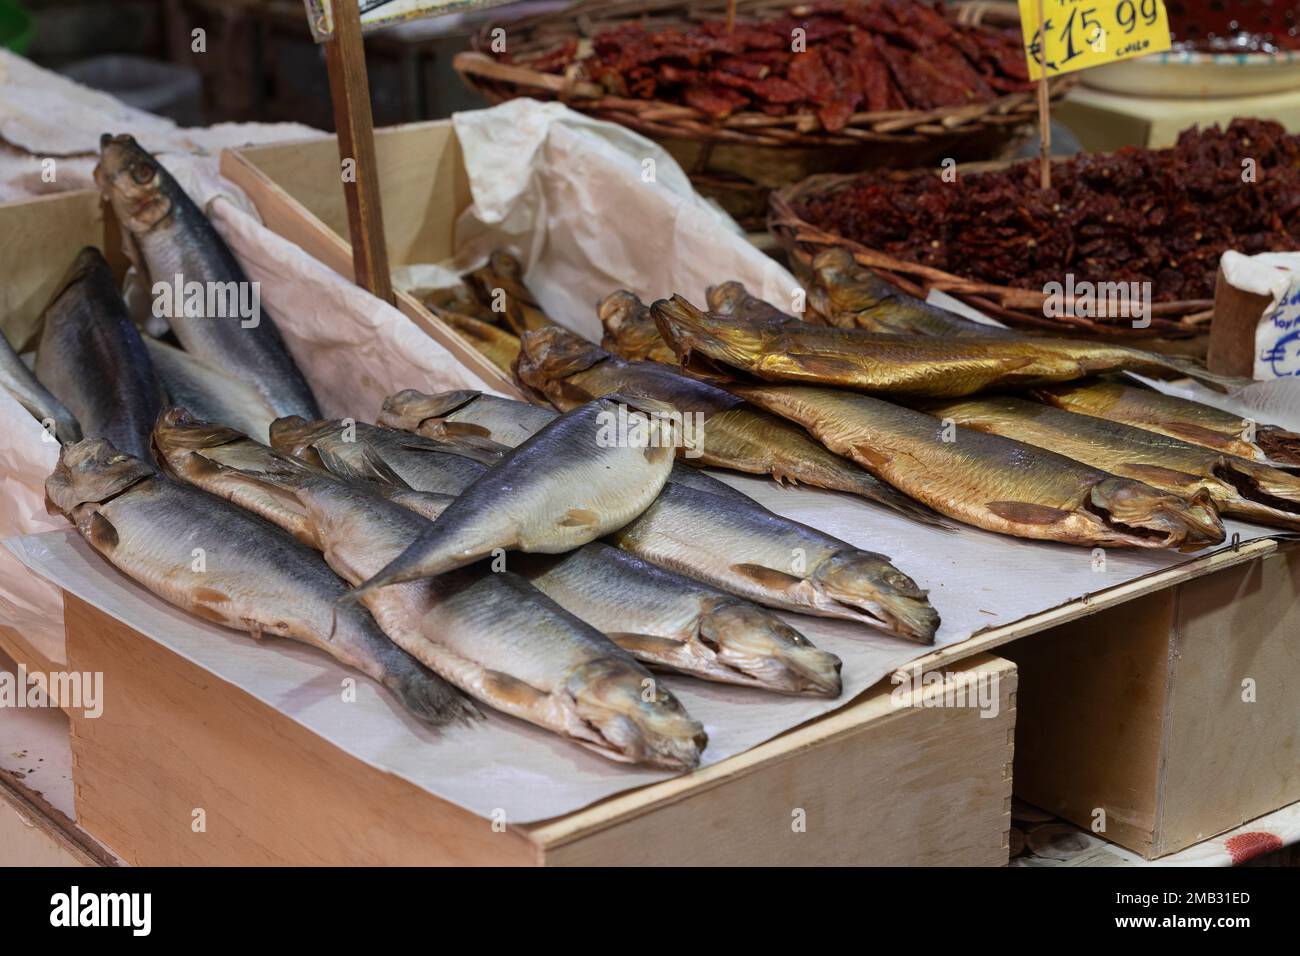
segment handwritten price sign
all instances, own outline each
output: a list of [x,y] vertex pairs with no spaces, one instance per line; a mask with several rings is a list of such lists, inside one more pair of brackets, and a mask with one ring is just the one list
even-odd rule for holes
[[1041,62],[1044,58],[1048,77],[1170,49],[1171,41],[1166,10],[1162,0],[1043,0],[1044,23],[1040,24],[1037,0],[1018,0],[1030,77],[1037,81],[1042,75]]

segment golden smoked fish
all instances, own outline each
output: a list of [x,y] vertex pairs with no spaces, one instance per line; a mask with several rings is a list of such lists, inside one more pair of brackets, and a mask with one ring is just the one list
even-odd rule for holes
[[513,364],[519,353],[519,337],[496,326],[472,317],[446,310],[436,310],[438,317],[451,326],[456,333],[506,375],[510,375]]
[[[625,651],[513,573],[478,565],[424,581],[378,589],[363,600],[383,631],[396,643],[479,702],[568,738],[611,759],[676,769],[695,767],[707,739],[700,725]],[[355,584],[376,573],[427,530],[426,508],[404,507],[361,487],[341,481],[226,429],[191,420],[159,436],[179,474],[200,487],[254,509],[273,501],[281,503],[258,513],[311,542],[339,576]]]
[[998,396],[938,404],[925,408],[933,416],[951,420],[963,427],[1002,436],[1043,448],[1122,477],[1131,478],[1187,498],[1207,493],[1221,513],[1272,526],[1300,530],[1300,477],[1257,463],[1132,426],[1075,413],[1024,399]]
[[408,549],[354,593],[357,597],[377,587],[439,575],[502,550],[555,553],[571,550],[627,524],[647,508],[663,488],[674,462],[676,433],[668,406],[639,397],[632,408],[613,397],[594,401],[561,415],[480,475]]
[[938,524],[935,515],[849,461],[829,452],[798,426],[762,410],[713,385],[682,375],[673,368],[650,362],[628,362],[592,344],[566,329],[557,326],[524,335],[516,374],[522,385],[545,396],[561,411],[609,394],[638,395],[664,401],[683,416],[683,445],[687,459],[704,466],[713,466],[747,473],[771,475],[777,482],[809,485],[856,494],[915,519]]
[[1024,386],[1071,380],[1106,371],[1125,370],[1186,373],[1210,381],[1224,381],[1184,360],[1113,345],[1063,339],[996,339],[890,335],[813,325],[774,325],[701,312],[680,296],[654,303],[652,309],[658,328],[685,368],[701,375],[831,385],[876,393],[928,397],[961,397],[994,387]]
[[1201,403],[1168,395],[1116,379],[1047,386],[1033,390],[1034,398],[1065,410],[1134,426],[1250,460],[1300,466],[1300,435],[1275,425],[1255,423],[1238,415]]
[[[653,564],[766,606],[869,624],[907,639],[929,644],[940,622],[924,591],[880,554],[859,550],[848,543],[778,515],[728,486],[708,478],[727,492],[713,493],[709,484],[700,487],[678,480],[676,471],[655,502],[643,515],[610,538],[612,543]],[[505,441],[538,412],[536,406],[466,391],[426,397],[409,389],[385,403],[389,415],[401,408],[404,420],[422,429],[439,429],[443,420],[425,415],[447,415],[459,426],[491,427],[490,435]],[[686,467],[687,476],[696,479],[709,477]],[[519,414],[513,425],[506,421],[511,414]],[[417,490],[427,486],[412,482]]]
[[534,329],[543,328],[552,324],[524,283],[522,264],[511,254],[498,250],[490,255],[487,264],[466,276],[467,281],[475,290],[480,300],[493,311],[504,315],[506,323],[517,336]]
[[[283,636],[311,645],[382,683],[420,720],[436,725],[473,716],[476,711],[451,687],[386,637],[365,608],[333,606],[347,591],[347,586],[315,553],[278,528],[212,495],[163,478],[152,465],[120,453],[103,439],[89,439],[63,448],[57,467],[46,483],[47,502],[70,519],[84,538],[114,566],[169,603],[206,620],[253,634]],[[203,563],[196,566],[196,549],[202,549]]]
[[[978,322],[928,303],[904,292],[857,263],[849,251],[838,246],[820,252],[812,261],[813,283],[809,289],[809,305],[833,327],[856,328],[878,333],[931,336],[1012,338],[1023,337],[1019,332]],[[729,310],[715,308],[710,298],[710,308],[725,313]]]
[[620,290],[605,296],[596,306],[604,331],[601,344],[604,349],[627,360],[643,360],[675,365],[677,361],[675,353],[662,338],[648,307],[632,291]]
[[1222,524],[1207,495],[1192,501],[1001,436],[947,426],[938,418],[864,395],[835,389],[762,385],[736,387],[737,392],[756,404],[801,423],[833,450],[853,458],[873,473],[948,516],[983,529],[1021,537],[1088,546],[1124,546],[1194,551],[1224,540]]
[[777,324],[798,323],[800,319],[783,311],[765,300],[751,294],[741,282],[732,280],[706,289],[706,298],[709,309],[716,313],[735,316],[743,319]]

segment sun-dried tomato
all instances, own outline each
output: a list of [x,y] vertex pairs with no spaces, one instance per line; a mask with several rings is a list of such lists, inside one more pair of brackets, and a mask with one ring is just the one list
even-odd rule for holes
[[811,196],[795,206],[799,216],[812,224],[898,258],[998,285],[1039,289],[1072,273],[1078,282],[1151,281],[1155,301],[1212,299],[1220,256],[1229,248],[1246,253],[1300,250],[1300,135],[1291,136],[1275,122],[1238,118],[1226,128],[1183,131],[1174,147],[1155,151],[1128,147],[1112,154],[1085,154],[1054,165],[1051,190],[1040,189],[1038,161],[1022,162],[1001,171],[964,175],[949,183],[932,171],[904,173],[882,171],[866,173],[829,192]]
[[900,0],[865,0],[850,3],[822,2],[790,7],[787,12],[758,20],[737,22],[732,33],[721,19],[653,31],[633,22],[601,31],[593,37],[591,54],[580,59],[573,43],[517,61],[543,72],[564,73],[576,64],[581,75],[616,95],[684,102],[718,120],[737,112],[815,114],[828,132],[842,129],[856,112],[938,108],[960,105],[1032,89],[1018,31],[954,23],[944,14],[942,4]]

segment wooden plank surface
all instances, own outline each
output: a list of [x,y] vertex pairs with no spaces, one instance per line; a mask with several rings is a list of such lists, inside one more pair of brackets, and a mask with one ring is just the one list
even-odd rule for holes
[[1170,589],[1084,617],[1002,647],[998,653],[1015,662],[1019,670],[1018,735],[1014,777],[1016,795],[1081,827],[1092,828],[1097,810],[1103,811],[1105,831],[1098,835],[1143,852],[1150,848],[1158,814],[1157,786],[1167,718],[1166,703],[1171,664],[1169,651],[1174,599]]
[[1155,856],[1176,851],[1300,799],[1300,595],[1300,549],[1290,548],[1282,553],[1178,589],[1175,607],[1172,683],[1168,706],[1168,735],[1161,770],[1162,813],[1158,823]]
[[[1017,672],[1007,661],[984,655],[962,671],[997,683],[997,715],[985,718],[969,707],[909,706],[922,698],[932,706],[937,695],[932,687],[896,706],[887,681],[841,710],[701,771],[616,797],[559,820],[526,828],[543,846],[548,865],[601,865],[612,861],[632,865],[939,865],[1002,866],[1007,862],[1012,760],[1017,709]],[[805,830],[792,826],[796,814],[802,814]]]
[[351,166],[350,175],[341,175],[350,228],[356,282],[384,301],[393,302],[393,292],[384,229],[367,68],[357,0],[333,0],[334,30],[332,37],[324,43],[341,167]]
[[41,313],[81,248],[87,245],[103,247],[105,239],[104,217],[97,191],[76,191],[0,205],[0,261],[4,262],[4,281],[0,283],[0,329],[16,350],[22,350],[33,336]]

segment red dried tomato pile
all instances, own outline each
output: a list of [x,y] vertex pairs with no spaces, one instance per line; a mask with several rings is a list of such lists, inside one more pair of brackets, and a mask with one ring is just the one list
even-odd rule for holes
[[[796,203],[796,211],[803,220],[897,258],[998,285],[1039,289],[1071,272],[1078,281],[1151,281],[1155,301],[1212,299],[1219,259],[1228,248],[1249,254],[1300,249],[1300,136],[1290,136],[1276,122],[1236,119],[1225,131],[1215,127],[1183,131],[1175,147],[1158,151],[1130,147],[1108,155],[1083,155],[1053,166],[1052,189],[1041,191],[1038,161],[1018,163],[1004,171],[967,175],[949,183],[933,172],[863,174],[845,186]],[[1255,182],[1243,181],[1251,169],[1252,160]]]
[[[814,112],[827,132],[842,130],[855,112],[919,109],[961,105],[1031,88],[1019,31],[956,24],[944,17],[940,3],[933,6],[911,0],[871,0],[861,3],[824,3],[792,8],[789,14],[768,20],[739,22],[729,35],[724,21],[708,21],[684,30],[672,28],[651,32],[634,23],[609,29],[595,35],[591,55],[579,61],[574,41],[536,57],[502,58],[544,72],[563,73],[577,61],[580,75],[603,86],[611,95],[685,103],[716,119],[751,110],[778,116]],[[793,52],[796,28],[804,30],[804,52]]]

